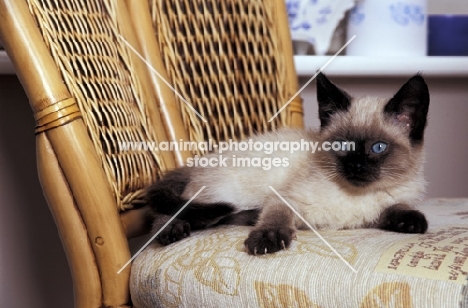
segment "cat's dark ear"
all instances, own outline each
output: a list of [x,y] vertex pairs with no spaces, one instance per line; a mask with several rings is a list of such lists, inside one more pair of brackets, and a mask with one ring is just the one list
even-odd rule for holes
[[384,112],[390,116],[399,123],[408,127],[410,140],[414,143],[422,142],[426,124],[430,98],[428,88],[422,76],[418,74],[414,76],[406,82],[389,102],[385,106]]
[[324,74],[320,72],[316,77],[317,87],[317,96],[319,111],[319,116],[322,128],[327,126],[329,124],[331,116],[335,113],[341,111],[347,111],[350,105],[351,97],[344,91],[339,88],[331,82],[328,79]]

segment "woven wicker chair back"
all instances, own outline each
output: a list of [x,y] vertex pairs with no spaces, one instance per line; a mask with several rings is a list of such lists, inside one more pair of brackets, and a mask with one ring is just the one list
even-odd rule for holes
[[186,129],[189,133],[190,141],[204,141],[239,140],[255,133],[260,133],[288,125],[286,112],[280,114],[273,121],[268,122],[288,99],[285,66],[276,30],[274,12],[274,1],[230,0],[152,0],[150,4],[153,24],[163,59],[172,83],[177,91],[183,99],[177,96],[178,103]]
[[97,153],[100,155],[107,178],[114,191],[119,210],[125,210],[134,206],[133,199],[138,199],[141,188],[157,180],[166,167],[160,154],[154,151],[137,148],[127,150],[123,147],[136,146],[140,141],[151,143],[158,140],[148,114],[148,104],[154,103],[154,99],[147,102],[142,82],[145,77],[135,73],[137,70],[132,52],[118,36],[123,32],[118,21],[115,0],[78,1],[28,0],[29,7],[42,33],[43,38],[50,51],[67,87],[78,105]]

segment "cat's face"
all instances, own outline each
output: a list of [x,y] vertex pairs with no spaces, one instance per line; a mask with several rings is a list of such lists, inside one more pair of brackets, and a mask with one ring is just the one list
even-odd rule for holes
[[415,176],[420,171],[424,159],[423,146],[423,138],[429,102],[429,96],[427,86],[421,76],[413,76],[391,99],[373,98],[353,98],[330,82],[324,75],[320,74],[317,78],[317,92],[321,125],[320,135],[322,141],[337,142],[348,142],[349,147],[336,151],[321,152],[319,162],[327,175],[345,188],[355,189],[366,188],[373,188],[384,189],[396,186],[403,181]]

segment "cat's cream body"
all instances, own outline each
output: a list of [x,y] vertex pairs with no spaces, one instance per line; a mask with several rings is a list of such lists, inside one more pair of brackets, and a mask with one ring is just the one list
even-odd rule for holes
[[[288,247],[293,239],[295,230],[306,228],[305,224],[285,203],[282,198],[298,212],[309,224],[318,229],[346,229],[366,227],[376,227],[384,230],[407,233],[424,233],[428,226],[424,214],[414,209],[422,200],[425,184],[423,176],[424,150],[424,132],[429,104],[429,94],[427,86],[421,76],[417,75],[408,80],[392,98],[353,98],[328,80],[322,73],[317,78],[317,95],[321,125],[319,130],[306,130],[284,129],[251,137],[251,143],[317,143],[320,148],[327,142],[351,142],[355,145],[354,149],[318,150],[312,153],[311,147],[292,152],[279,149],[268,154],[263,151],[249,150],[207,154],[207,158],[226,158],[225,165],[215,167],[187,166],[172,171],[148,189],[148,202],[152,209],[154,217],[153,228],[157,229],[194,196],[199,193],[180,214],[180,219],[158,237],[161,244],[169,244],[188,235],[191,229],[201,229],[221,224],[245,224],[254,226],[245,242],[248,254],[271,253]],[[283,163],[266,170],[260,166],[241,167],[233,164],[242,157],[253,163],[253,159],[276,159]]]
[[[399,203],[417,205],[421,202],[425,187],[423,172],[424,150],[420,148],[416,157],[407,167],[409,168],[397,182],[378,182],[362,188],[351,187],[333,177],[318,161],[324,157],[320,150],[315,152],[299,151],[292,153],[285,151],[277,151],[270,155],[257,151],[239,151],[223,153],[223,157],[227,157],[227,167],[203,168],[191,171],[191,180],[181,197],[187,200],[194,196],[203,185],[207,187],[193,200],[202,203],[215,203],[224,202],[236,205],[238,211],[267,207],[272,204],[287,206],[269,187],[270,185],[313,226],[319,229],[340,229],[357,228],[375,224],[381,212],[386,208]],[[354,116],[352,120],[356,127],[374,125],[376,129],[387,122],[381,111],[388,99],[368,98],[354,99],[350,113]],[[283,129],[278,132],[260,135],[252,138],[254,142],[276,142],[280,141],[293,142],[307,141],[320,143],[333,140],[323,140],[320,133],[312,130]],[[269,170],[265,170],[261,167],[233,167],[232,156],[238,157],[271,157],[288,158],[289,163],[288,167],[273,167]],[[390,132],[397,140],[404,132],[405,128],[396,126]],[[301,219],[295,217],[296,228],[304,228],[305,226]],[[348,121],[344,118],[339,121]],[[219,154],[210,154],[215,157]],[[385,131],[389,132],[388,126]]]

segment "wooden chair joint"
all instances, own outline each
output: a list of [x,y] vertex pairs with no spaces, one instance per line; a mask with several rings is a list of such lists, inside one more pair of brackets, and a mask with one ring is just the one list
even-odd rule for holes
[[68,123],[72,121],[82,117],[81,113],[73,97],[70,97],[53,104],[40,111],[35,114],[36,123],[36,127],[35,132],[37,134],[48,130]]
[[291,112],[303,114],[303,108],[302,106],[303,100],[300,96],[296,96],[291,102],[287,108]]

